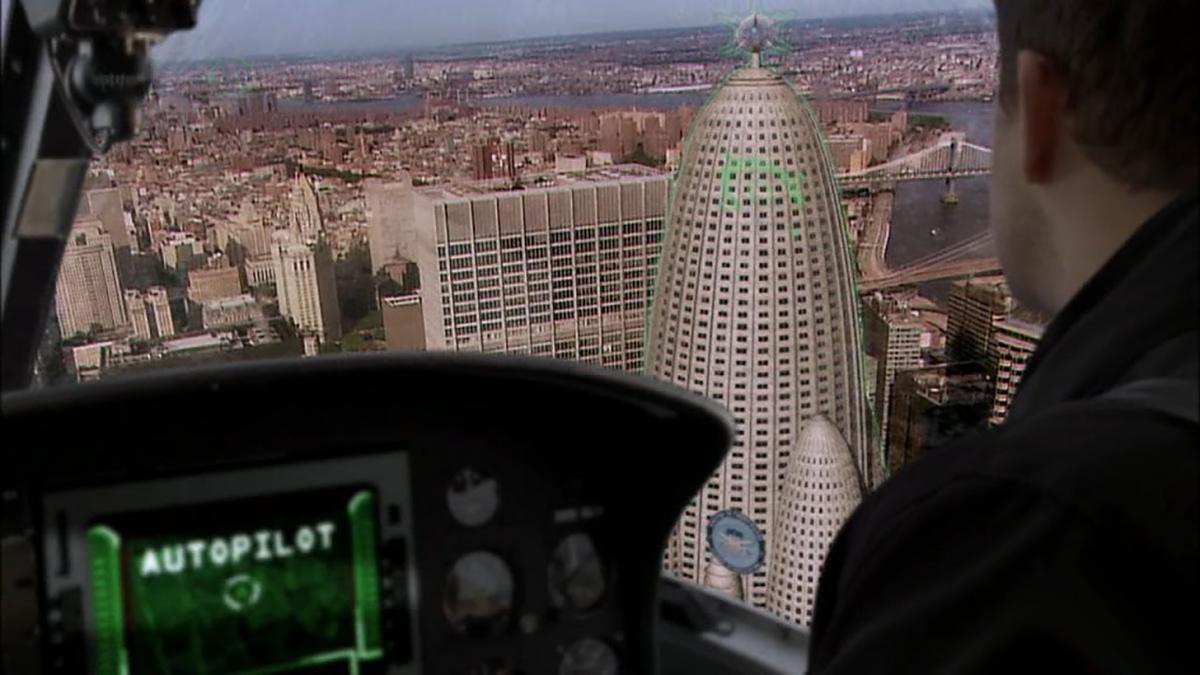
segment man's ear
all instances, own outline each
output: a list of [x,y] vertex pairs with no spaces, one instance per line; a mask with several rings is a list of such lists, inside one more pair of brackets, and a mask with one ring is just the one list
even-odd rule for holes
[[1048,59],[1034,51],[1024,49],[1018,53],[1017,66],[1017,113],[1022,132],[1023,154],[1023,169],[1026,180],[1034,184],[1048,183],[1054,176],[1059,158],[1060,148],[1066,129],[1066,89],[1062,77]]

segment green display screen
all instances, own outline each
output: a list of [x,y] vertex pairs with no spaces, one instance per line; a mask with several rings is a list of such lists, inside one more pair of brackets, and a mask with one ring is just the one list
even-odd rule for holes
[[286,496],[216,503],[100,519],[88,528],[88,549],[95,630],[94,671],[100,675],[188,675],[308,672],[357,673],[364,664],[382,659],[375,494],[369,489],[354,488],[290,494]]

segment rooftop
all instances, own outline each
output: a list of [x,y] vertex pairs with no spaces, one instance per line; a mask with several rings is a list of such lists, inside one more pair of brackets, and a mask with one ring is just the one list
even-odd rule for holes
[[506,178],[476,181],[464,181],[419,188],[415,190],[428,198],[448,200],[490,194],[510,192],[526,192],[583,185],[594,185],[615,182],[623,179],[665,177],[669,176],[669,172],[638,164],[622,164],[595,167],[579,172],[553,172],[535,173],[519,176],[520,187],[513,188],[513,180]]

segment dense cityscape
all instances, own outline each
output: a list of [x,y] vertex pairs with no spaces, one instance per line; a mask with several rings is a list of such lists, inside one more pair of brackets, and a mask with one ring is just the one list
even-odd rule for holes
[[[727,405],[738,420],[739,438],[722,468],[683,517],[663,560],[668,570],[807,625],[819,562],[804,552],[812,541],[821,551],[862,496],[919,456],[971,429],[1001,423],[1044,320],[1014,303],[990,248],[986,203],[997,46],[989,14],[954,14],[779,22],[769,39],[747,39],[745,25],[637,32],[454,46],[394,54],[160,63],[141,134],[93,164],[60,271],[52,321],[36,376],[41,386],[85,382],[166,367],[328,353],[438,350],[537,355],[591,363],[672,381]],[[703,549],[706,521],[728,511],[743,513],[768,543],[767,559],[743,569]],[[777,512],[806,525],[786,536],[774,524]],[[743,121],[758,132],[737,140]]]

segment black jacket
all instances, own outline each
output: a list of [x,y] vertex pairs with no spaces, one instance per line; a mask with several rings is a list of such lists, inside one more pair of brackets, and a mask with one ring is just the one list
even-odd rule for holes
[[935,451],[900,472],[862,503],[832,545],[819,583],[810,652],[810,673],[1200,673],[1200,541],[1200,436],[1193,422],[1106,392],[1149,377],[1197,380],[1200,255],[1200,217],[1195,193],[1178,200],[1146,223],[1055,317],[1030,362],[1005,425]]

